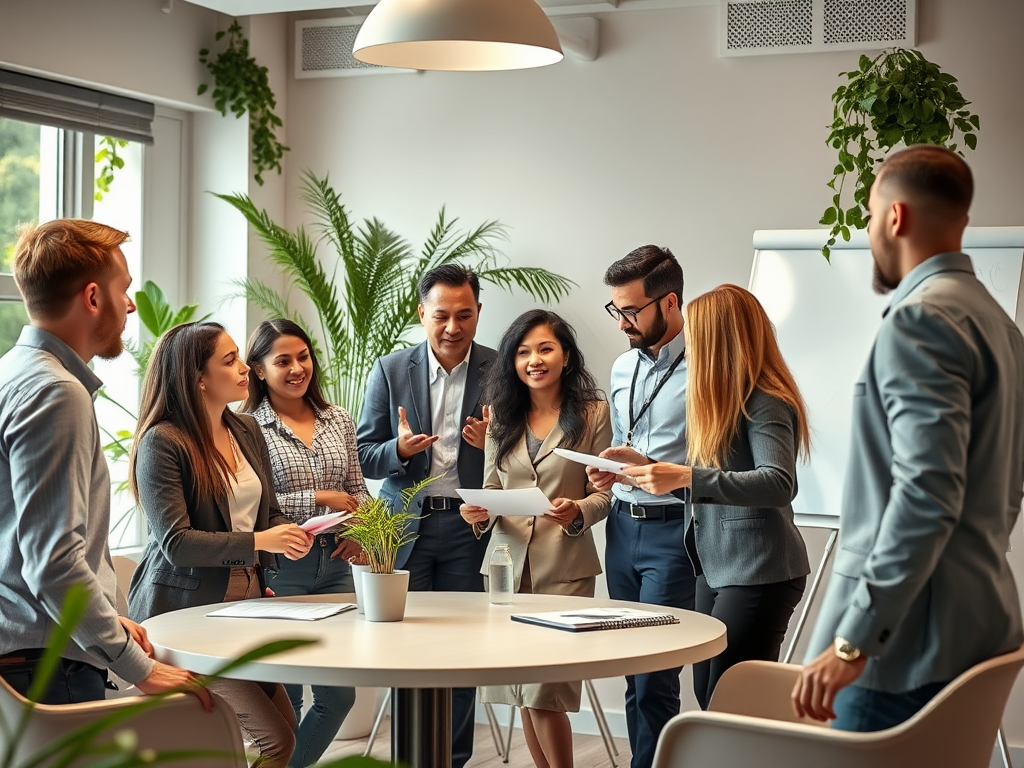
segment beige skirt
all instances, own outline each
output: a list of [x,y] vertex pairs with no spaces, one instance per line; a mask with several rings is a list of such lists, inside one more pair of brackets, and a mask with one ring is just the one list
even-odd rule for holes
[[[579,712],[582,689],[582,681],[561,683],[521,684],[507,686],[486,686],[481,688],[482,701],[493,704],[503,704],[536,709],[563,712]],[[581,580],[554,585],[545,590],[545,593],[590,597],[594,596],[596,584],[596,577],[589,577]],[[529,558],[524,566],[519,593],[533,593],[529,567]]]

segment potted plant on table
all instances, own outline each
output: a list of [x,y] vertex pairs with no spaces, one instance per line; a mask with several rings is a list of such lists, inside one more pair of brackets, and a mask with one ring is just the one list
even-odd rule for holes
[[382,498],[369,498],[361,504],[347,526],[339,534],[359,544],[365,554],[368,569],[353,570],[354,577],[361,580],[357,590],[367,621],[401,621],[404,617],[409,578],[409,571],[394,569],[398,552],[401,547],[415,540],[417,533],[409,529],[409,522],[418,517],[409,510],[415,496],[437,478],[429,477],[401,492],[402,510],[393,510],[388,501]]

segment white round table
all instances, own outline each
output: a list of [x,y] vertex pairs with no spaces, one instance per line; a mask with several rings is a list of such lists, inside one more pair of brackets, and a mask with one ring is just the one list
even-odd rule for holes
[[[726,648],[725,626],[714,618],[693,612],[659,606],[602,599],[546,595],[517,594],[513,605],[490,605],[486,593],[414,592],[408,594],[406,617],[403,622],[375,623],[352,611],[313,622],[272,619],[215,618],[205,615],[219,606],[200,606],[152,617],[143,623],[160,660],[200,673],[210,673],[259,644],[281,639],[315,639],[316,644],[252,663],[231,673],[231,677],[259,681],[337,686],[392,687],[392,758],[414,768],[445,768],[451,764],[451,691],[452,687],[572,681],[638,674],[676,667],[711,658]],[[680,624],[650,627],[582,632],[569,632],[509,620],[512,613],[577,610],[602,606],[635,608],[678,615]],[[350,593],[286,598],[280,600],[315,602],[354,602]]]

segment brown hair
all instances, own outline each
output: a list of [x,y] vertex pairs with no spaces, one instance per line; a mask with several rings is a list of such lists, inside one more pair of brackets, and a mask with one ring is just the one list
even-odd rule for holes
[[111,267],[113,251],[129,239],[128,233],[92,221],[75,219],[58,219],[40,224],[23,224],[18,229],[13,261],[14,279],[25,301],[28,313],[32,318],[57,319],[65,315],[74,296],[88,284],[103,279]]
[[[234,472],[215,446],[200,386],[200,376],[205,370],[225,329],[222,325],[212,322],[183,323],[170,329],[157,341],[143,382],[138,423],[129,459],[129,483],[137,503],[141,504],[137,480],[137,451],[139,443],[147,432],[159,424],[168,429],[172,437],[185,451],[195,482],[195,492],[204,499],[225,498]],[[230,419],[230,411],[225,407],[225,416]]]
[[692,300],[687,307],[688,343],[687,347],[688,379],[686,403],[688,449],[689,460],[692,465],[722,467],[738,430],[741,414],[747,417],[746,404],[755,389],[759,389],[789,405],[796,414],[797,451],[807,458],[810,440],[804,402],[779,349],[771,322],[757,298],[745,289],[727,283]]

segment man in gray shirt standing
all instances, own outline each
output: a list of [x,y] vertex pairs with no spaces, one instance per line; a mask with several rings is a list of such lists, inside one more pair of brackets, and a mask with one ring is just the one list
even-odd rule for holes
[[12,350],[0,359],[0,677],[24,695],[32,684],[39,658],[50,639],[67,593],[73,585],[84,585],[89,591],[88,605],[42,701],[51,705],[103,699],[108,668],[149,694],[193,688],[207,710],[213,710],[210,697],[189,672],[155,661],[144,628],[115,613],[116,579],[107,544],[111,487],[92,400],[102,383],[87,365],[93,357],[114,358],[120,354],[126,315],[136,309],[127,292],[131,279],[121,247],[128,234],[91,221],[63,219],[21,228],[14,255],[14,276],[31,321]]
[[955,677],[982,661],[1018,648],[1024,640],[1020,601],[1008,560],[1009,536],[1020,513],[1024,470],[1024,337],[975,275],[970,258],[960,250],[973,192],[972,172],[959,156],[938,146],[914,146],[886,158],[871,189],[869,232],[877,292],[894,292],[864,370],[854,389],[852,445],[841,507],[839,547],[811,646],[811,655],[793,692],[794,711],[850,731],[878,731],[908,720]]

